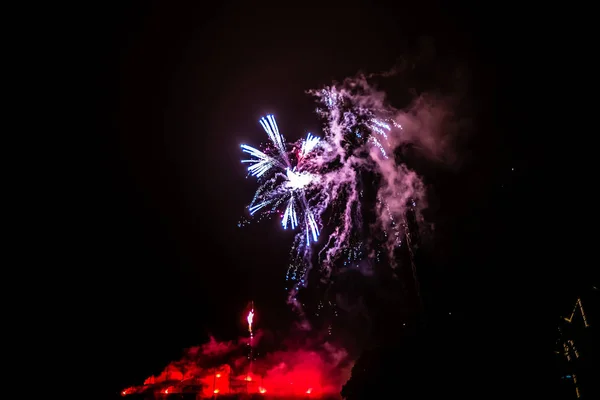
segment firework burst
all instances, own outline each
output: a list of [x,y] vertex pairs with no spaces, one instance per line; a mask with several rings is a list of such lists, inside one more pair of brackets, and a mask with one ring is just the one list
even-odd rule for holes
[[[318,259],[326,275],[330,273],[334,262],[347,250],[355,247],[356,233],[363,226],[362,189],[362,174],[367,171],[378,177],[375,206],[376,221],[371,228],[383,232],[384,246],[393,265],[393,250],[401,245],[406,235],[405,215],[408,209],[418,212],[416,208],[424,193],[422,182],[417,174],[395,159],[395,149],[407,141],[404,125],[413,122],[410,116],[385,104],[382,94],[373,90],[362,77],[338,85],[311,92],[318,100],[317,114],[324,120],[321,138],[308,133],[304,139],[290,143],[286,142],[273,116],[269,115],[260,119],[260,123],[267,134],[269,141],[259,149],[244,144],[240,147],[249,157],[241,162],[248,164],[248,174],[258,179],[259,186],[248,208],[251,217],[279,214],[283,229],[299,230],[292,248],[293,258],[286,277],[296,281],[291,289],[293,298],[300,287],[306,285],[305,274],[312,264],[314,250],[318,250]],[[360,239],[365,254],[374,253],[368,247],[369,237]],[[320,241],[320,235],[325,229],[328,236]]]
[[315,213],[307,198],[307,192],[318,184],[319,176],[310,172],[309,158],[319,145],[320,139],[309,133],[305,139],[294,145],[290,152],[283,137],[280,133],[275,119],[272,115],[259,119],[262,126],[268,135],[270,142],[263,151],[247,145],[241,145],[242,151],[252,157],[241,162],[250,164],[248,171],[251,175],[259,179],[261,184],[248,208],[251,216],[264,209],[268,213],[277,212],[281,206],[285,206],[281,221],[284,230],[288,228],[295,229],[301,224],[305,233],[306,245],[318,240],[320,229],[315,217]]

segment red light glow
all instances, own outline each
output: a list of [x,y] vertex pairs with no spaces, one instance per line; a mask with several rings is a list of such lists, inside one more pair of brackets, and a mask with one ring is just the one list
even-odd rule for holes
[[122,397],[123,396],[124,396],[136,393],[137,392],[137,388],[135,387],[130,387],[125,389],[121,392]]
[[[128,388],[122,391],[122,395],[152,391],[165,394],[196,392],[202,397],[209,398],[216,394],[231,395],[243,393],[260,394],[277,397],[292,397],[305,398],[309,395],[316,398],[326,395],[338,395],[344,382],[349,378],[351,363],[340,364],[348,356],[343,350],[328,344],[320,345],[309,342],[305,347],[311,350],[297,349],[303,344],[293,343],[294,348],[267,353],[249,363],[244,352],[248,343],[248,338],[242,338],[237,342],[218,342],[212,339],[205,345],[189,349],[181,360],[170,363],[159,376],[152,376],[144,381],[144,386]],[[216,367],[203,367],[210,364],[217,358],[228,362]],[[255,335],[256,343],[261,339],[261,333]]]

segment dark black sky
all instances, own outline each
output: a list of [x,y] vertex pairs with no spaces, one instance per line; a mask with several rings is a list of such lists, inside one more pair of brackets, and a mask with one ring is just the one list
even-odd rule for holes
[[[433,286],[439,290],[433,297],[454,306],[466,320],[482,319],[492,329],[495,321],[505,320],[507,324],[497,335],[507,349],[517,334],[532,339],[538,327],[523,315],[545,303],[544,296],[554,291],[560,271],[554,266],[546,268],[533,252],[537,217],[527,217],[538,204],[533,200],[536,185],[528,158],[535,143],[526,131],[526,103],[515,95],[529,71],[514,60],[516,52],[527,53],[523,22],[513,16],[510,32],[504,31],[506,11],[485,5],[441,5],[434,2],[367,6],[367,2],[346,2],[342,5],[307,4],[270,6],[243,1],[217,6],[144,1],[98,10],[93,16],[95,56],[93,76],[99,79],[97,136],[93,141],[93,173],[85,178],[93,188],[84,218],[89,233],[82,262],[94,274],[87,278],[93,298],[91,312],[104,342],[101,353],[110,389],[139,382],[179,356],[182,348],[202,342],[210,332],[227,338],[241,329],[240,312],[251,298],[260,306],[264,325],[276,328],[288,317],[283,280],[290,236],[280,235],[271,221],[241,231],[236,224],[254,190],[240,164],[239,143],[264,139],[256,119],[271,111],[290,136],[319,128],[306,91],[364,70],[369,72],[387,70],[401,57],[420,53],[423,41],[435,44],[435,64],[464,66],[471,82],[468,98],[473,107],[474,132],[461,149],[466,160],[462,170],[448,179],[440,190],[440,242],[437,257],[440,274]],[[495,341],[493,332],[484,341]]]

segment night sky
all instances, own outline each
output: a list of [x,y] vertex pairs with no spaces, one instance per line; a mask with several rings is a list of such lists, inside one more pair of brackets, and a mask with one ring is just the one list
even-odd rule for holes
[[[500,30],[508,13],[484,4],[443,6],[430,1],[391,6],[352,2],[330,6],[302,3],[292,7],[257,5],[252,2],[231,2],[227,5],[177,5],[173,2],[139,1],[97,11],[93,44],[97,47],[94,77],[99,78],[97,135],[90,158],[94,170],[87,178],[93,188],[83,219],[89,234],[81,264],[94,273],[89,283],[96,334],[103,335],[98,354],[104,369],[107,393],[138,383],[181,355],[182,349],[205,341],[209,333],[227,339],[243,333],[242,312],[250,300],[255,300],[263,325],[273,329],[284,328],[293,316],[285,302],[284,277],[292,235],[282,234],[275,220],[241,229],[236,226],[256,186],[246,178],[239,147],[242,142],[257,143],[265,139],[257,118],[274,112],[282,130],[294,138],[307,131],[320,132],[313,101],[304,92],[357,73],[385,71],[404,59],[430,54],[422,75],[414,73],[391,96],[401,98],[412,85],[417,90],[465,88],[463,113],[470,118],[469,136],[458,143],[455,167],[435,172],[430,181],[436,183],[436,243],[430,257],[428,296],[436,312],[452,311],[474,337],[472,345],[495,353],[500,365],[516,353],[524,362],[512,371],[502,370],[510,384],[538,379],[522,379],[529,368],[541,371],[546,364],[545,345],[554,341],[550,316],[567,296],[559,287],[573,287],[585,267],[571,268],[558,255],[554,265],[538,253],[539,205],[536,193],[539,182],[531,168],[536,142],[529,132],[528,105],[517,93],[530,72],[513,54],[526,52],[526,41],[519,33],[525,24],[517,18],[511,20],[512,34]],[[456,68],[466,79],[451,75]]]

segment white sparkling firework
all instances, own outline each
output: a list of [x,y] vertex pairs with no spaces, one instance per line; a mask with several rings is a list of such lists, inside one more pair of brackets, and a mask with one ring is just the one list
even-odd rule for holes
[[[282,136],[272,114],[259,120],[270,141],[260,150],[243,144],[241,150],[251,156],[241,162],[249,164],[248,173],[259,180],[259,187],[248,208],[251,215],[280,215],[283,229],[299,229],[293,248],[293,258],[286,276],[294,282],[290,290],[292,300],[299,288],[306,285],[306,273],[312,262],[313,249],[318,249],[320,262],[326,275],[330,273],[334,262],[339,259],[343,251],[356,247],[356,242],[352,245],[353,235],[362,223],[361,206],[362,191],[360,184],[362,170],[373,172],[380,177],[375,204],[377,220],[374,228],[383,232],[389,261],[393,264],[393,250],[403,244],[406,233],[406,213],[410,208],[418,214],[415,199],[422,208],[424,192],[420,176],[395,160],[394,151],[398,146],[409,141],[405,135],[404,125],[420,126],[413,116],[395,109],[384,103],[384,96],[369,87],[364,78],[359,77],[339,85],[312,92],[322,106],[316,112],[325,119],[322,139],[309,133],[304,139],[288,144]],[[368,249],[368,236],[359,247],[379,258],[380,250]],[[327,239],[319,241],[320,233],[327,226]],[[326,210],[331,219],[322,220]]]
[[250,214],[253,215],[262,209],[267,208],[267,212],[275,212],[279,206],[286,203],[281,222],[284,229],[290,228],[294,229],[300,225],[300,219],[304,228],[307,245],[318,240],[320,229],[315,218],[314,211],[307,200],[306,191],[319,180],[317,176],[303,169],[304,162],[319,145],[320,138],[316,137],[309,133],[292,154],[296,160],[295,165],[292,166],[285,141],[279,130],[273,115],[259,119],[270,140],[270,144],[264,152],[248,145],[242,145],[242,150],[253,158],[242,160],[243,163],[249,163],[248,171],[251,175],[264,180],[249,207]]

